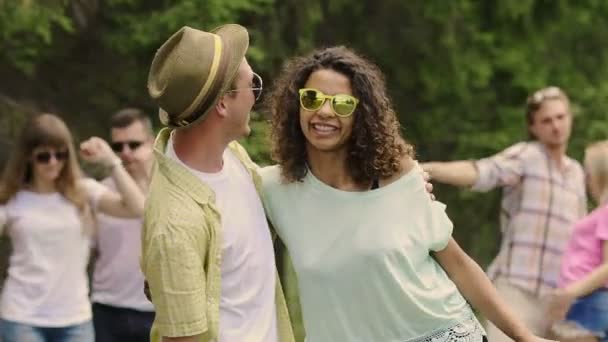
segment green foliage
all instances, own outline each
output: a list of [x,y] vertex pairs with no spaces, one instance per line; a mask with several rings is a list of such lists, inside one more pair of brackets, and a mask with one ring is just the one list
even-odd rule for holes
[[248,152],[253,161],[259,165],[264,166],[273,164],[270,156],[269,145],[269,132],[270,128],[268,122],[260,115],[256,112],[253,112],[251,116],[250,126],[251,132],[249,136],[241,140],[240,142]]
[[155,1],[141,0],[112,0],[106,2],[106,7],[102,14],[104,23],[107,28],[102,37],[106,47],[126,55],[152,51],[157,48],[173,33],[183,26],[189,26],[209,30],[226,23],[235,22],[240,22],[250,16],[254,16],[268,10],[271,0],[234,0],[230,1],[216,0]]
[[0,63],[9,63],[24,73],[30,75],[34,72],[34,68],[47,49],[51,48],[53,41],[53,34],[55,30],[61,30],[65,32],[73,32],[72,21],[66,13],[68,1],[63,0],[38,2],[30,0],[0,0],[0,48],[3,52],[0,56]]

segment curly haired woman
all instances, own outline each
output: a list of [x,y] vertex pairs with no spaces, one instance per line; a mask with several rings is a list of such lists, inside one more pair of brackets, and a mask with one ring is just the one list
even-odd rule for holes
[[494,288],[478,265],[464,253],[451,236],[452,224],[445,212],[445,206],[429,199],[419,167],[413,159],[413,148],[402,138],[397,117],[387,94],[383,75],[376,66],[344,47],[334,47],[313,52],[307,56],[294,59],[286,67],[268,99],[273,121],[273,155],[278,165],[262,169],[267,214],[290,253],[296,270],[301,298],[305,331],[309,342],[350,341],[398,342],[413,341],[483,341],[485,337],[468,301],[516,341],[543,341],[531,334],[499,298]]

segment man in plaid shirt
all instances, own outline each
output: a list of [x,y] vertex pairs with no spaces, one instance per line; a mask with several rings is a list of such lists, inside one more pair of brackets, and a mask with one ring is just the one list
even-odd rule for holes
[[[549,87],[537,91],[527,99],[526,117],[531,140],[518,143],[491,157],[473,161],[433,162],[423,164],[423,168],[437,181],[453,185],[470,187],[475,191],[488,191],[497,187],[503,187],[500,218],[502,241],[499,253],[490,266],[489,273],[499,292],[513,307],[534,333],[539,336],[547,336],[549,324],[545,317],[546,297],[557,285],[562,253],[574,223],[586,214],[586,199],[583,169],[577,161],[567,156],[566,152],[572,124],[572,117],[568,96],[558,87]],[[512,341],[492,324],[487,324],[488,339],[493,342]]]

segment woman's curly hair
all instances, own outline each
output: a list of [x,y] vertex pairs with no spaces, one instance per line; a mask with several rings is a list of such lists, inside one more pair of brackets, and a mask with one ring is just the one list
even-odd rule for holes
[[362,184],[375,179],[387,178],[402,170],[402,158],[413,155],[413,149],[401,136],[399,123],[390,99],[387,95],[384,77],[378,67],[346,47],[340,46],[314,51],[307,56],[294,58],[285,67],[270,93],[266,105],[272,116],[272,159],[280,165],[282,176],[287,182],[301,181],[307,173],[306,139],[300,126],[299,114],[300,112],[299,89],[303,87],[312,73],[318,70],[327,69],[341,73],[349,78],[354,96],[360,100],[354,114],[354,121],[352,134],[348,142],[348,150],[347,165],[355,182]]

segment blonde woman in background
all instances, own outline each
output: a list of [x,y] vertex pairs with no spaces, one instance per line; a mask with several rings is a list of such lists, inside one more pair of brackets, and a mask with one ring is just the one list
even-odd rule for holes
[[589,145],[585,152],[584,168],[587,176],[587,185],[590,194],[597,204],[597,208],[588,215],[575,224],[572,234],[563,257],[560,280],[560,288],[554,293],[550,307],[550,313],[553,319],[558,320],[553,326],[552,332],[562,341],[608,341],[608,204],[608,140]]
[[0,228],[10,237],[13,249],[9,259],[8,276],[3,288],[0,307],[0,340],[7,342],[19,341],[38,342],[54,341],[61,342],[85,342],[94,340],[86,267],[88,262],[91,235],[94,226],[92,215],[93,210],[121,217],[134,217],[143,214],[143,195],[106,142],[100,138],[92,137],[80,145],[80,154],[84,160],[102,165],[110,169],[119,192],[110,191],[94,180],[84,178],[78,164],[71,134],[64,122],[54,114],[42,114],[32,118],[25,126],[7,165],[0,187]]

